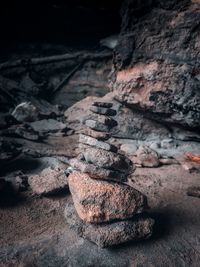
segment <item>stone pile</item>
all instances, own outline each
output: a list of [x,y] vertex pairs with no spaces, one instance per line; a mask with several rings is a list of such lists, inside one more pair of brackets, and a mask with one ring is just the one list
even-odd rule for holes
[[144,239],[148,238],[152,235],[154,220],[141,214],[148,208],[147,203],[147,198],[140,192],[124,183],[126,182],[129,174],[134,171],[133,163],[123,155],[119,154],[117,147],[109,143],[108,140],[110,137],[110,129],[118,124],[112,117],[116,115],[116,111],[112,107],[112,103],[98,102],[94,102],[90,109],[90,111],[98,115],[96,120],[86,120],[84,125],[88,126],[80,136],[80,153],[79,157],[71,160],[70,163],[74,170],[69,177],[69,186],[76,211],[70,203],[68,203],[65,212],[65,216],[69,225],[78,232],[79,235],[88,239],[101,247],[105,247],[122,243],[127,241]]

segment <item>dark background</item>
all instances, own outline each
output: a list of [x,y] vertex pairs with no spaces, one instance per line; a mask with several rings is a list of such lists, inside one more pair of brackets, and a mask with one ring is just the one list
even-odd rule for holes
[[94,1],[90,0],[86,0],[58,1],[54,0],[36,2],[38,1],[8,1],[0,2],[0,31],[1,45],[8,45],[20,42],[61,42],[69,44],[76,42],[95,42],[99,39],[107,36],[113,33],[119,32],[121,21],[119,11],[122,0],[111,1],[101,0]]

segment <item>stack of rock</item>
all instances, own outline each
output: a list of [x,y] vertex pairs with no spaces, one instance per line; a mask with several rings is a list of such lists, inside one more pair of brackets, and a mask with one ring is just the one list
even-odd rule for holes
[[131,161],[123,155],[120,155],[116,147],[107,141],[110,137],[109,130],[116,125],[116,121],[111,117],[116,115],[116,111],[112,107],[112,103],[94,102],[90,109],[90,111],[98,115],[96,120],[86,120],[85,124],[87,127],[80,136],[80,153],[79,157],[71,160],[70,163],[74,170],[69,177],[69,186],[76,211],[71,203],[68,203],[65,212],[65,216],[69,225],[78,232],[79,235],[86,238],[100,246],[105,247],[133,240],[145,239],[151,236],[154,223],[154,220],[141,214],[147,209],[147,198],[140,192],[124,183],[127,181],[127,177],[134,169]]

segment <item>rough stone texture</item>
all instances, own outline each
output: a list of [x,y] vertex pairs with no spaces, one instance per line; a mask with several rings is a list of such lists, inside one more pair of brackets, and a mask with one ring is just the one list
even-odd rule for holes
[[87,173],[91,178],[96,179],[106,180],[110,181],[125,182],[127,181],[127,175],[123,174],[125,173],[120,173],[120,172],[107,169],[101,168],[98,167],[93,164],[89,164],[83,161],[84,160],[79,160],[75,158],[70,160],[70,165],[74,168],[79,170],[84,173]]
[[69,186],[72,196],[75,207],[79,216],[83,221],[93,223],[98,223],[107,222],[118,219],[125,219],[130,218],[134,216],[134,214],[140,213],[147,209],[147,198],[141,193],[128,185],[124,185],[116,183],[109,183],[105,181],[96,180],[92,179],[86,174],[76,172],[69,175]]
[[142,166],[143,167],[158,167],[160,163],[158,153],[155,151],[151,149],[147,146],[142,145],[142,146],[139,147],[135,154],[137,159],[133,158],[133,162]]
[[[200,97],[199,90],[200,84],[199,71],[200,59],[199,55],[200,47],[200,29],[199,25],[200,17],[200,6],[192,4],[188,5],[189,1],[156,1],[157,8],[153,8],[146,16],[136,18],[134,15],[135,0],[131,1],[125,1],[122,13],[122,23],[124,27],[122,30],[118,46],[115,51],[115,71],[110,84],[115,93],[118,100],[129,105],[134,110],[138,110],[144,113],[145,116],[171,125],[175,124],[181,126],[194,130],[199,131],[200,127]],[[130,9],[126,12],[128,4]]]
[[189,187],[187,190],[187,195],[190,196],[200,198],[200,187]]
[[123,172],[128,174],[129,173],[133,170],[132,166],[132,162],[129,159],[122,155],[109,151],[88,146],[89,147],[86,147],[82,153],[86,162],[91,163],[97,166],[102,168],[115,170]]
[[101,107],[106,108],[111,108],[113,105],[113,103],[106,102],[102,102],[96,101],[93,103],[93,106]]
[[17,107],[13,110],[12,115],[18,122],[22,122],[33,121],[38,119],[39,112],[37,108],[32,104],[29,102],[24,102],[20,104],[16,106]]
[[98,141],[98,140],[92,137],[81,134],[80,134],[79,138],[79,142],[84,144],[92,146],[103,149],[109,151],[116,151],[117,149],[116,147],[108,143],[102,141]]
[[105,141],[103,140],[108,140],[111,136],[111,134],[109,133],[96,131],[88,128],[84,129],[80,132],[83,134],[94,138],[100,140]]
[[[108,93],[105,97],[101,98],[102,101],[112,101],[114,110],[117,110],[117,114],[114,119],[117,121],[118,125],[110,129],[110,133],[115,136],[119,138],[138,139],[142,140],[149,139],[158,139],[156,138],[168,139],[172,137],[173,131],[162,125],[162,121],[159,123],[150,120],[144,117],[144,115],[137,112],[134,112],[128,108],[120,104],[120,103],[113,99],[113,93]],[[97,120],[99,114],[91,114],[88,107],[91,106],[94,101],[101,100],[98,98],[92,97],[88,97],[78,102],[70,108],[65,112],[66,122],[68,127],[77,131],[85,128],[84,122],[88,119]]]
[[28,182],[33,192],[39,195],[51,195],[56,193],[64,189],[67,189],[68,187],[68,179],[64,173],[60,175],[60,172],[63,170],[53,169],[49,167],[45,169],[40,173],[41,174],[31,176],[28,178]]
[[99,107],[93,106],[91,106],[90,108],[90,112],[91,111],[98,114],[110,116],[115,116],[117,114],[116,110],[108,108]]
[[66,221],[70,228],[76,231],[80,237],[86,238],[92,242],[97,244],[98,246],[103,248],[111,246],[116,245],[130,241],[136,241],[144,239],[150,238],[153,232],[154,220],[150,218],[141,218],[139,217],[132,220],[128,220],[116,222],[109,224],[96,224],[83,223],[77,215],[72,203],[68,202],[65,208],[65,215]]
[[109,131],[109,127],[106,125],[98,121],[89,119],[90,120],[86,120],[85,123],[86,126],[97,131],[103,132],[107,132]]

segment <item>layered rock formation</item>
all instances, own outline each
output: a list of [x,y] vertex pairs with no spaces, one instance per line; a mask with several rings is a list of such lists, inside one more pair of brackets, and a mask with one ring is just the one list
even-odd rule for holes
[[134,171],[134,167],[132,163],[126,156],[119,154],[118,148],[111,144],[107,141],[110,135],[110,129],[118,123],[111,117],[116,115],[116,110],[112,108],[113,104],[106,102],[94,102],[90,109],[92,113],[98,114],[97,119],[86,120],[85,124],[87,127],[80,136],[80,153],[79,157],[71,160],[70,163],[74,170],[69,177],[69,186],[76,211],[78,215],[72,215],[70,211],[72,209],[69,204],[66,208],[65,214],[68,224],[77,231],[79,235],[84,237],[102,247],[108,246],[121,243],[132,240],[138,240],[147,238],[151,236],[153,230],[154,220],[148,217],[141,217],[141,213],[147,210],[147,197],[135,189],[125,184],[127,180],[128,175]]
[[[200,74],[199,70],[200,62],[200,29],[199,25],[200,17],[200,8],[199,1],[195,1],[191,2],[186,0],[178,1],[166,0],[144,1],[126,0],[121,10],[122,18],[122,29],[118,44],[115,50],[114,65],[114,70],[110,84],[111,89],[115,92],[116,98],[121,102],[127,105],[133,110],[137,110],[142,113],[145,117],[160,121],[167,125],[174,125],[199,132],[200,126],[200,96],[199,92],[200,82]],[[144,17],[145,12],[147,13]]]

